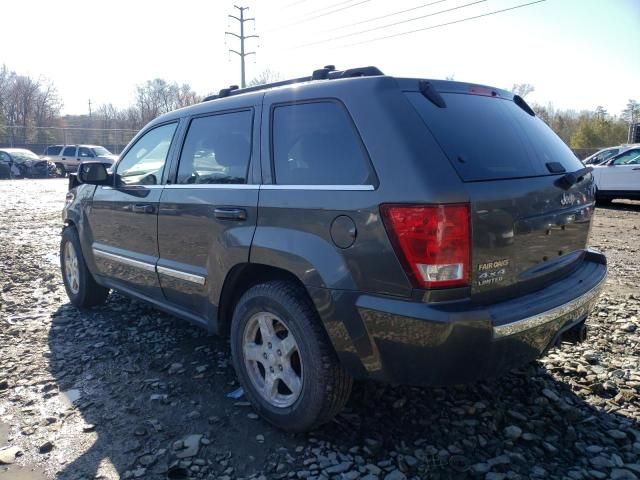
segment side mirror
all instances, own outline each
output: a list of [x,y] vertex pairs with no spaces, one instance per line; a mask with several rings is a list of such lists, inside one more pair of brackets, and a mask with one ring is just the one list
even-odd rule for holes
[[107,165],[100,162],[82,162],[78,168],[77,177],[80,183],[96,185],[110,185],[112,182],[111,177],[107,171]]

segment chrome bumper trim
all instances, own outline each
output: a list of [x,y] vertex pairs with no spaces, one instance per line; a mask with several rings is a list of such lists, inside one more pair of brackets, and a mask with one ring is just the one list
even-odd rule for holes
[[604,287],[606,279],[606,273],[601,281],[594,287],[582,295],[564,304],[552,309],[530,317],[510,323],[493,327],[493,338],[498,339],[506,337],[531,329],[538,327],[565,317],[571,316],[575,320],[587,315],[600,295]]

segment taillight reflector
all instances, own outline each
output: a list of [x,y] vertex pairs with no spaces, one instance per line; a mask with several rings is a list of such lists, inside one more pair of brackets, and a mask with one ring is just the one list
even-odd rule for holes
[[468,204],[417,205],[380,205],[381,214],[388,234],[408,274],[416,286],[428,289],[465,286],[469,284],[470,266],[470,221]]

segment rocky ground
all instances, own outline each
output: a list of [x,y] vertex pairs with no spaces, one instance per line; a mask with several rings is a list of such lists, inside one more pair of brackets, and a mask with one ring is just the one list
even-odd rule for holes
[[588,322],[591,334],[587,342],[578,346],[564,345],[542,360],[499,379],[453,388],[411,388],[364,383],[356,385],[348,407],[334,422],[308,435],[289,435],[274,429],[257,417],[244,398],[228,398],[237,387],[226,340],[209,336],[194,327],[113,293],[106,306],[82,313],[68,305],[57,262],[61,210],[66,189],[65,180],[0,181],[0,480],[168,478],[234,479],[238,478],[345,479],[483,478],[488,479],[546,478],[593,479],[640,479],[640,253],[640,203],[615,203],[610,208],[598,209],[590,244],[607,252],[611,267],[608,288]]

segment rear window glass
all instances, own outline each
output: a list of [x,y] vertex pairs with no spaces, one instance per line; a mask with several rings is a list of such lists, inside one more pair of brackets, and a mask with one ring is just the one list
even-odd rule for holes
[[408,92],[407,96],[431,131],[462,179],[466,181],[475,181],[551,175],[545,163],[558,162],[569,172],[582,168],[582,164],[573,153],[551,129],[541,120],[528,114],[512,101],[487,96],[452,93],[442,93],[447,108],[438,108],[418,92]]
[[45,153],[45,155],[59,155],[62,149],[62,147],[60,146],[52,146],[48,147]]

